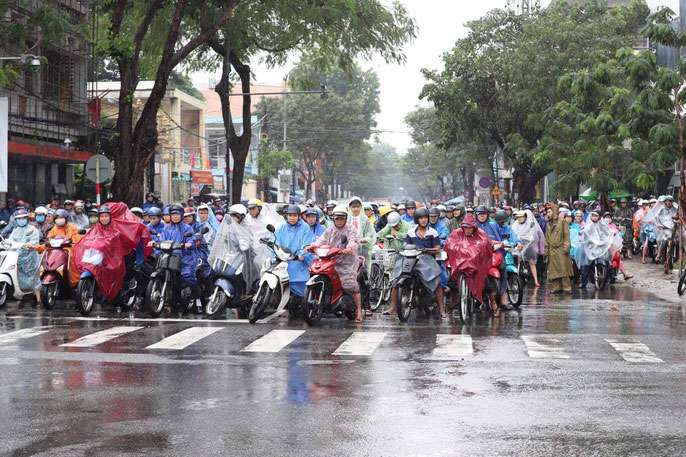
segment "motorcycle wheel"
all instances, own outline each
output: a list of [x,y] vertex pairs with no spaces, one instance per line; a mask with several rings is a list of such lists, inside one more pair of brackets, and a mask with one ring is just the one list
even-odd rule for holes
[[638,239],[634,238],[632,245],[631,252],[632,250],[632,255],[637,255],[640,253],[641,249],[640,239]]
[[219,316],[224,310],[226,306],[228,299],[226,295],[222,289],[218,286],[216,286],[213,291],[207,304],[206,309],[206,313],[209,317],[214,318]]
[[607,281],[607,266],[599,264],[595,264],[593,268],[594,268],[594,284],[597,290],[601,291],[605,288]]
[[306,288],[302,305],[302,315],[305,321],[310,325],[316,325],[321,319],[324,307],[328,305],[330,300],[328,297],[327,291],[329,287],[328,280],[325,280],[325,282],[322,286],[316,285],[308,286]]
[[78,310],[83,316],[87,316],[93,309],[95,298],[95,288],[96,286],[94,278],[91,277],[85,278],[80,281],[77,287],[77,298],[76,302]]
[[57,283],[50,283],[48,284],[42,284],[40,294],[42,306],[47,310],[51,310],[54,308],[56,300],[56,293]]
[[684,269],[680,278],[678,285],[677,291],[680,296],[684,295],[685,292],[686,294],[686,269]]
[[466,277],[464,273],[460,277],[459,287],[458,294],[458,298],[460,318],[462,324],[466,324],[470,322],[472,315],[472,300],[471,295],[466,282]]
[[387,303],[390,301],[392,291],[390,285],[390,278],[388,274],[384,274],[383,277],[383,301]]
[[272,291],[267,282],[263,283],[254,299],[252,304],[248,315],[248,319],[251,324],[254,324],[258,319],[261,314],[266,308],[268,304],[271,300],[272,295]]
[[372,311],[376,311],[384,301],[384,280],[385,276],[381,267],[377,264],[372,264],[371,273],[369,284],[370,307]]
[[0,309],[2,309],[6,304],[8,300],[8,297],[11,296],[11,290],[10,286],[6,283],[3,282],[0,286]]
[[519,308],[522,302],[523,298],[523,289],[521,281],[519,275],[512,273],[508,273],[507,295],[511,305],[515,308]]
[[401,322],[407,322],[410,316],[412,309],[412,289],[409,284],[405,284],[398,288],[398,294],[397,313],[398,317]]
[[163,311],[165,303],[165,298],[163,293],[164,283],[161,279],[153,279],[148,283],[146,297],[147,306],[152,317],[158,317]]

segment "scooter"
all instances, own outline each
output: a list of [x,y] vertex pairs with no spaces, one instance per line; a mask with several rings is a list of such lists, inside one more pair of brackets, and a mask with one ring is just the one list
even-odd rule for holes
[[[85,267],[76,290],[76,307],[83,316],[89,315],[93,308],[96,300],[105,301],[105,298],[99,293],[97,282],[93,274]],[[127,272],[125,276],[122,288],[115,298],[113,302],[124,311],[130,310],[135,302],[138,283],[136,279],[136,272],[134,268],[135,258],[135,253],[131,253],[125,257],[126,268]],[[92,259],[84,264],[97,264],[98,259]]]
[[[333,314],[337,316],[344,315],[350,320],[355,319],[357,310],[352,297],[344,295],[339,275],[335,270],[336,258],[344,252],[342,248],[323,245],[315,249],[315,254],[318,258],[310,265],[309,270],[311,276],[306,285],[302,308],[302,313],[305,320],[309,325],[314,325],[320,321],[324,313]],[[363,309],[365,300],[368,299],[368,290],[364,258],[360,256],[360,263],[358,267],[357,278],[363,298]],[[341,242],[342,246],[347,245],[347,237],[343,236]]]
[[[495,293],[496,297],[500,297],[502,299],[500,292],[501,288],[501,275],[500,266],[503,264],[504,260],[502,253],[498,252],[503,248],[503,243],[496,243],[493,248],[492,261],[486,278],[486,282],[491,284],[490,285],[489,289],[497,291]],[[492,310],[490,295],[485,294],[483,303],[491,312]]]
[[619,264],[619,251],[617,251],[614,256],[611,264],[604,258],[599,258],[592,261],[590,267],[590,273],[591,277],[590,279],[594,284],[597,290],[603,290],[608,282],[613,283],[615,282],[617,268]]
[[[270,240],[263,238],[260,243],[265,244],[274,253],[275,257],[266,260],[262,267],[259,286],[248,315],[249,323],[255,323],[263,311],[267,309],[275,309],[275,312],[279,312],[285,308],[289,301],[290,297],[289,275],[287,270],[288,266],[288,261],[296,259],[293,253],[286,247],[277,244]],[[266,227],[271,233],[275,233],[275,228],[270,224]]]
[[513,251],[516,251],[516,247],[508,242],[509,235],[505,235],[506,240],[504,241],[503,248],[505,251],[505,260],[507,275],[507,288],[506,290],[510,304],[515,308],[519,308],[522,302],[524,285],[519,276],[519,271],[513,256]]
[[212,318],[217,317],[222,313],[225,308],[234,308],[239,310],[239,314],[247,314],[248,308],[251,304],[252,300],[251,290],[247,290],[247,286],[242,273],[246,260],[246,253],[250,248],[249,240],[243,239],[238,241],[239,247],[238,251],[228,251],[220,258],[215,259],[211,265],[215,279],[211,289],[211,294],[206,307],[206,314]]
[[68,274],[70,257],[67,248],[72,245],[72,239],[61,236],[56,237],[45,240],[45,244],[47,249],[43,256],[40,267],[41,275],[41,303],[45,309],[53,309],[58,298],[64,298],[71,293]]
[[[166,303],[171,302],[175,305],[180,304],[183,310],[191,310],[195,302],[190,285],[183,285],[181,278],[181,255],[173,251],[186,249],[183,243],[176,243],[169,240],[153,242],[153,247],[160,252],[155,270],[151,275],[147,288],[145,300],[152,317],[158,317],[162,312]],[[193,233],[185,233],[184,238],[191,238]]]
[[[398,288],[397,309],[397,313],[398,317],[401,322],[407,322],[413,309],[422,309],[425,314],[429,316],[433,313],[437,306],[434,296],[434,291],[426,289],[416,269],[417,264],[421,255],[426,253],[427,249],[410,244],[405,246],[398,253],[398,258],[396,262],[401,262],[399,267],[400,271],[400,275],[396,283]],[[448,258],[446,253],[442,250],[436,261],[442,261]],[[426,240],[430,241],[431,235],[429,235]]]
[[13,298],[20,301],[26,297],[36,295],[34,290],[25,291],[21,290],[19,286],[17,264],[19,255],[17,251],[21,250],[24,244],[5,239],[0,235],[0,247],[3,249],[0,253],[0,309],[5,306],[9,298]]

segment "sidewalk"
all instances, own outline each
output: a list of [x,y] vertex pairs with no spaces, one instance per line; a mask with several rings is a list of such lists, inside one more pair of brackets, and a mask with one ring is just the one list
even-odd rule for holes
[[632,260],[624,259],[623,262],[628,273],[635,277],[625,282],[620,272],[618,279],[614,287],[628,285],[653,294],[662,300],[673,303],[681,304],[686,303],[686,294],[681,298],[677,292],[677,287],[679,279],[678,270],[673,270],[671,274],[664,274],[664,265],[652,264],[649,259],[646,264],[642,264],[640,255],[634,257]]

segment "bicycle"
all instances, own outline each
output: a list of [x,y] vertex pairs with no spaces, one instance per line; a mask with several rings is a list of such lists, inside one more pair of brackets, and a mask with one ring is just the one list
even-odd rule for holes
[[390,284],[392,271],[397,253],[395,249],[385,249],[375,246],[372,255],[372,263],[370,279],[370,307],[372,311],[378,310],[382,303],[389,301],[391,296],[391,288]]

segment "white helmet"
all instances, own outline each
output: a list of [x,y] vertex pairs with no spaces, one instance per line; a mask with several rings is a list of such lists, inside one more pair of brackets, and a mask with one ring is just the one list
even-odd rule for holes
[[49,212],[48,211],[45,207],[41,206],[40,206],[36,208],[34,212],[37,215],[45,215]]
[[401,220],[401,216],[395,211],[388,214],[387,218],[387,222],[391,227],[395,227]]
[[445,212],[447,208],[446,207],[446,206],[442,204],[438,204],[440,205],[437,205],[437,209],[442,212]]
[[129,210],[133,213],[141,217],[143,217],[143,210],[139,207],[133,207]]
[[247,210],[245,206],[242,204],[233,204],[229,209],[228,213],[231,215],[237,215],[241,221],[244,219],[247,214]]

